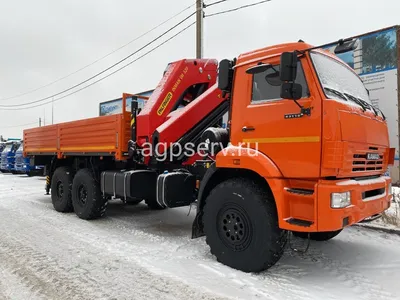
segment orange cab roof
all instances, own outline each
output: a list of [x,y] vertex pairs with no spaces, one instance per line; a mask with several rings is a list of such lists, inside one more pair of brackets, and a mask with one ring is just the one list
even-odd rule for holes
[[282,53],[283,52],[298,50],[304,50],[313,47],[312,45],[306,43],[300,42],[296,42],[292,43],[285,43],[266,47],[245,53],[239,55],[237,62],[238,64],[241,63],[255,59],[263,58],[264,57],[277,55]]

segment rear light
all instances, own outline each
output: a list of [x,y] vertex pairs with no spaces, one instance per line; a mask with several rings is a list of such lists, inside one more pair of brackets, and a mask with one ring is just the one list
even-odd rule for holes
[[350,192],[344,192],[342,193],[332,193],[331,196],[331,208],[343,208],[349,206],[351,203],[351,196]]

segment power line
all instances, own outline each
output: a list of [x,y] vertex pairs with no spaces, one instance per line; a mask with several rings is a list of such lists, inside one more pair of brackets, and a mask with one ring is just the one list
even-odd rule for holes
[[[197,22],[193,22],[163,42],[158,45],[154,47],[150,50],[137,58],[109,74],[75,91],[63,96],[56,99],[54,101],[55,102],[77,93],[109,77],[127,67],[142,58],[146,56],[177,36],[187,30]],[[0,108],[2,110],[20,110],[29,109],[45,105],[51,103],[52,101],[47,101],[49,102],[41,103],[41,104],[29,107],[15,108]]]
[[9,105],[0,105],[0,107],[18,107],[33,104],[47,100],[54,97],[62,94],[82,85],[87,82],[95,78],[116,66],[120,64],[129,58],[136,54],[156,41],[183,23],[196,13],[194,12],[182,20],[154,39],[145,45],[129,55],[100,72],[89,78],[69,88],[57,93],[47,97],[33,101],[21,104]]
[[42,86],[36,88],[10,97],[5,98],[1,98],[0,101],[10,100],[13,99],[18,98],[37,91],[52,85],[65,79],[80,72],[81,71],[89,67],[106,58],[120,50],[126,47],[132,43],[138,40],[144,36],[152,32],[168,22],[174,18],[181,14],[196,4],[192,4],[166,20],[149,30],[137,37],[125,44],[97,59],[91,63],[86,65],[81,68],[58,79]]
[[62,91],[47,97],[32,101],[20,104],[8,105],[0,105],[1,108],[14,107],[19,107],[32,104],[38,103],[52,98],[60,95],[73,89],[82,85],[95,78],[123,62],[139,52],[153,43],[174,29],[183,23],[195,14],[197,13],[195,11],[188,16],[151,41],[134,52],[130,54],[124,58],[98,73],[83,81],[73,86]]
[[231,12],[246,8],[258,5],[264,3],[272,1],[270,0],[265,0],[263,1],[262,1],[246,5],[241,6],[236,8],[231,9],[219,12],[207,15],[204,17],[210,17],[214,16]]
[[204,4],[204,8],[205,8],[219,4],[230,0],[219,0],[221,1],[216,1],[208,4]]

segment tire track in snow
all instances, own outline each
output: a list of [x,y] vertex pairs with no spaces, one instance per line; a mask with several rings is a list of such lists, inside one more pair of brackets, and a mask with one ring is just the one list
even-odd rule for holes
[[[59,218],[37,218],[35,211],[26,212],[21,210],[21,216],[24,221],[24,226],[42,233],[40,241],[36,238],[22,232],[25,228],[17,228],[16,232],[20,242],[9,236],[5,239],[6,245],[13,244],[3,251],[4,255],[9,252],[18,253],[18,248],[21,254],[15,254],[9,258],[13,261],[21,261],[26,264],[28,256],[32,262],[29,269],[24,268],[20,265],[13,264],[13,269],[20,270],[17,274],[25,278],[27,284],[31,286],[43,286],[39,281],[50,282],[55,286],[61,286],[59,279],[63,279],[63,284],[73,294],[66,294],[65,298],[49,296],[48,299],[112,299],[112,297],[119,299],[131,299],[133,292],[136,299],[156,299],[162,295],[162,299],[224,299],[218,296],[170,279],[166,276],[157,276],[133,263],[141,259],[141,255],[151,255],[152,248],[130,246],[128,241],[121,242],[117,236],[102,237],[103,230],[88,231],[82,233],[82,225],[86,230],[95,225],[76,219],[68,224],[70,217],[59,214],[54,214]],[[70,248],[80,250],[69,254],[75,256],[81,256],[91,262],[92,266],[85,264],[76,268],[66,265],[58,256],[60,251],[65,251],[65,248],[58,249],[48,248],[54,238],[61,245],[68,240]],[[12,211],[12,215],[9,220],[4,220],[7,224],[16,219],[16,211]],[[61,235],[56,235],[49,228],[62,228]],[[48,286],[44,286],[40,292],[45,293],[52,293]],[[101,263],[105,264],[103,271],[97,266]],[[111,262],[106,258],[110,255],[114,256]],[[120,260],[119,264],[115,265],[115,258]],[[35,278],[26,274],[36,274]],[[86,294],[88,298],[79,298]],[[49,254],[41,254],[48,250]],[[56,274],[54,278],[49,274]],[[113,282],[114,277],[117,283]],[[34,205],[29,207],[34,209]],[[81,249],[86,249],[84,253]],[[104,269],[108,266],[108,270]]]
[[[119,295],[118,299],[129,299],[120,289],[130,292],[150,288],[154,291],[144,299],[159,298],[212,299],[213,294],[217,298],[217,290],[230,295],[234,294],[241,299],[277,299],[281,300],[316,299],[333,299],[342,293],[353,299],[395,299],[399,297],[383,290],[379,283],[369,279],[365,274],[340,261],[340,256],[333,258],[312,244],[309,252],[306,257],[288,252],[278,264],[266,272],[255,275],[242,273],[217,263],[202,239],[190,240],[189,230],[178,230],[174,222],[165,226],[173,225],[171,231],[166,230],[156,231],[169,221],[162,213],[139,213],[135,216],[135,210],[115,207],[110,216],[101,220],[88,222],[80,220],[73,214],[59,214],[53,210],[50,198],[44,196],[43,182],[28,181],[24,188],[2,191],[3,187],[24,184],[25,179],[15,178],[10,185],[2,177],[0,181],[0,213],[12,214],[6,218],[0,231],[17,229],[18,241],[33,248],[40,255],[33,258],[40,260],[43,255],[56,263],[55,270],[66,273],[75,270],[68,263],[58,256],[57,251],[72,249],[71,255],[87,261],[72,275],[86,278],[90,285],[103,289],[110,294]],[[327,290],[313,283],[313,278],[322,276],[332,282]],[[399,239],[384,240],[395,247],[400,247]],[[60,245],[60,250],[52,248],[46,254],[46,247],[51,243]],[[363,238],[385,238],[385,234],[375,233]],[[174,217],[181,217],[173,211],[167,211]],[[6,224],[23,220],[24,224]],[[352,236],[362,235],[352,230]],[[137,280],[138,272],[144,275]],[[342,291],[333,290],[337,285]],[[37,231],[38,237],[30,236]],[[182,226],[187,226],[188,222],[184,221]],[[139,292],[136,298],[143,297]],[[136,268],[132,272],[129,268]],[[178,294],[177,289],[183,291]],[[96,260],[93,255],[99,256]],[[95,274],[100,271],[104,274]],[[0,216],[0,228],[2,223]]]
[[47,299],[85,299],[84,295],[91,295],[97,299],[110,299],[111,295],[103,292],[101,293],[98,292],[98,285],[93,285],[84,274],[79,274],[79,270],[68,270],[59,265],[57,261],[46,255],[38,252],[34,249],[26,245],[7,235],[3,235],[0,247],[0,254],[2,262],[8,264],[8,269],[12,270],[13,274],[18,276],[27,287],[32,291],[33,295],[43,296]]

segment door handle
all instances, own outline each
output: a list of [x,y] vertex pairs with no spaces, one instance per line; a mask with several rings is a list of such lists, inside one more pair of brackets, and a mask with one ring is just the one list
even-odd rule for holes
[[250,126],[249,127],[245,126],[243,128],[242,126],[242,131],[245,132],[249,131],[253,131],[256,129],[254,127]]

